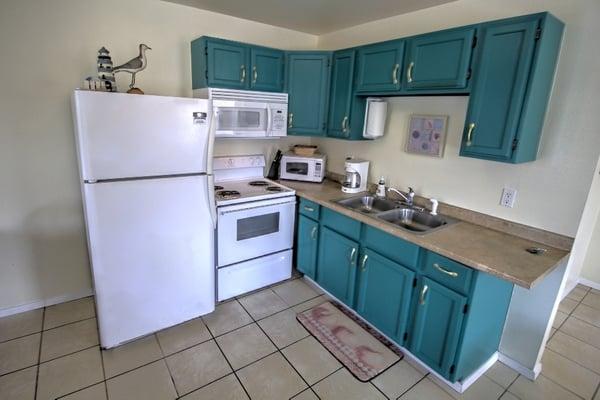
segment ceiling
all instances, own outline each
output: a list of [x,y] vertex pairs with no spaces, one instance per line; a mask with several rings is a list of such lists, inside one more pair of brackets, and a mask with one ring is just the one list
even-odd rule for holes
[[173,2],[241,18],[317,35],[331,32],[368,22],[435,6],[457,0],[309,0],[166,0]]

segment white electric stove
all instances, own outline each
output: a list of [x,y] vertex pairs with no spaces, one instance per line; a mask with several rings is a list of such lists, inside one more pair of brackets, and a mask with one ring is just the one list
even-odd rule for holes
[[291,278],[293,238],[295,218],[295,191],[280,184],[263,177],[265,162],[264,155],[251,155],[249,156],[237,156],[215,157],[213,161],[215,193],[217,208],[217,300],[221,301],[286,279]]

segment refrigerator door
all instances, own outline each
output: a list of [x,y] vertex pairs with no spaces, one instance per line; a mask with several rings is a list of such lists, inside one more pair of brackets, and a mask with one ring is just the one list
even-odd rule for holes
[[73,108],[81,176],[84,181],[197,173],[206,173],[210,163],[211,139],[209,131],[212,111],[208,100],[145,95],[137,95],[76,90],[73,95]]
[[95,289],[101,346],[107,348],[214,311],[215,302],[214,233],[207,198],[209,177],[205,176],[191,176],[84,184],[85,212],[91,261]]

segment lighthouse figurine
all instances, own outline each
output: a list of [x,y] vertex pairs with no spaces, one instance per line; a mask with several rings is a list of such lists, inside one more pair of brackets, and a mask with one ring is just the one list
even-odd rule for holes
[[97,64],[98,78],[100,81],[100,86],[103,86],[105,91],[112,92],[116,92],[117,88],[115,79],[113,71],[113,63],[108,50],[104,47],[98,50]]

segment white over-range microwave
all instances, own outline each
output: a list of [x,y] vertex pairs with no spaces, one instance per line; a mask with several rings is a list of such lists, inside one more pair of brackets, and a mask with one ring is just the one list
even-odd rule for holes
[[194,98],[204,98],[212,100],[213,109],[215,113],[215,120],[216,124],[215,137],[220,138],[271,138],[286,137],[287,131],[288,93],[277,93],[214,88],[204,88],[194,90]]
[[292,152],[288,152],[283,155],[280,162],[280,178],[282,179],[315,182],[322,182],[326,173],[326,155],[320,154],[316,154],[309,156],[301,156],[297,155]]

